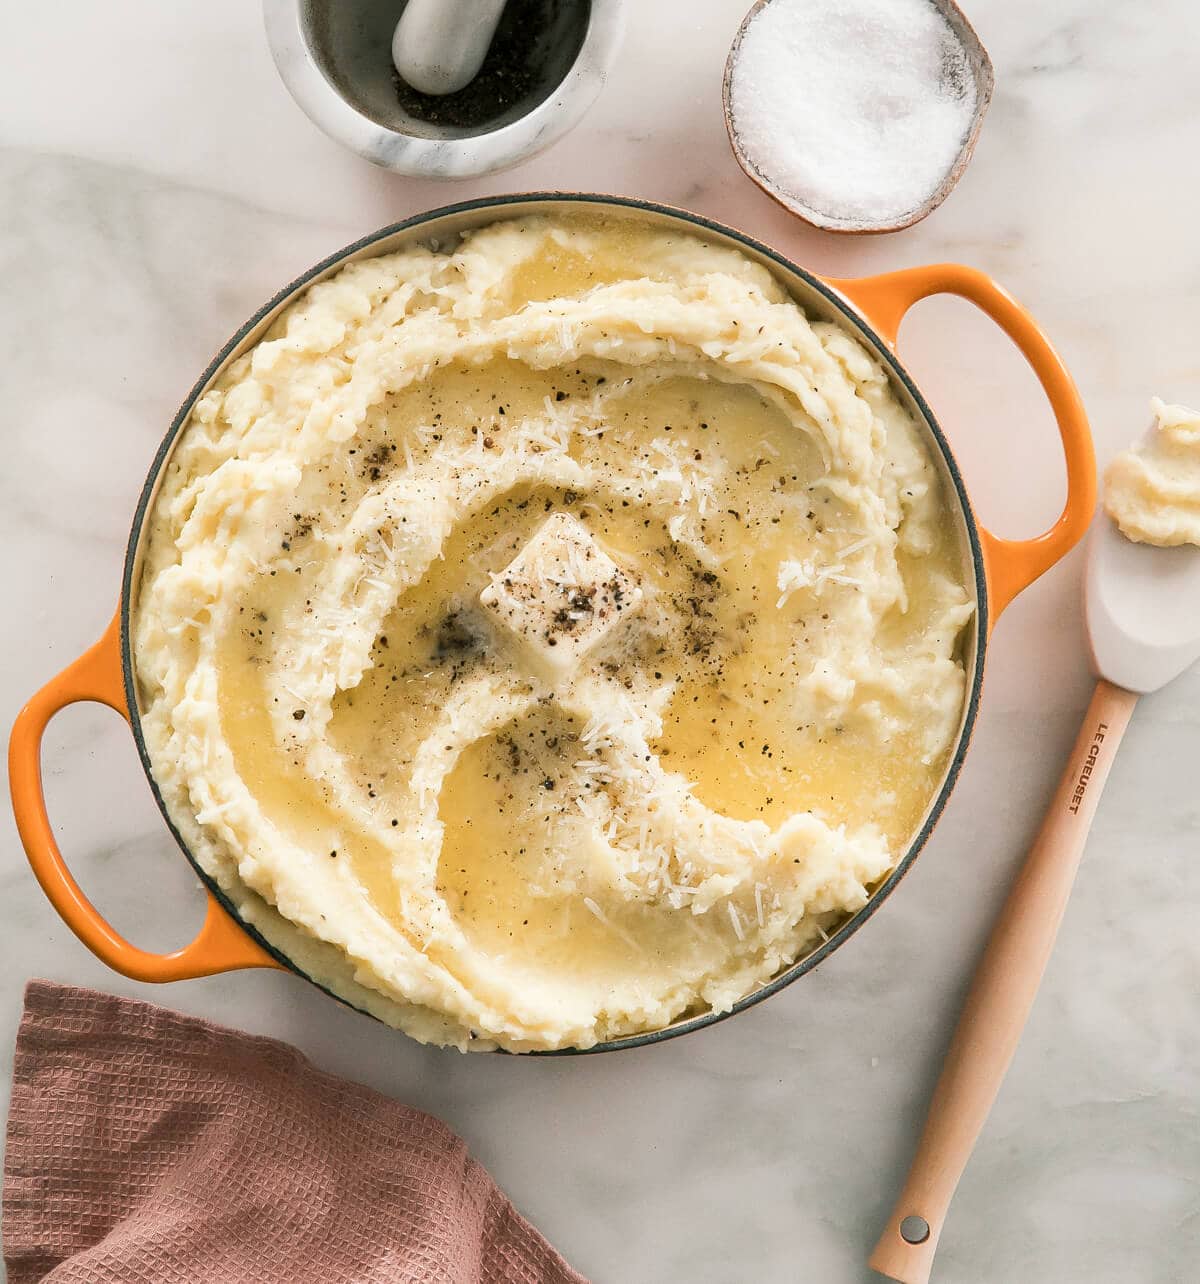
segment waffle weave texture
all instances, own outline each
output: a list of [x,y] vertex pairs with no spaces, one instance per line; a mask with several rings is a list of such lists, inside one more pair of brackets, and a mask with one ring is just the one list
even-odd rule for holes
[[438,1120],[368,1089],[317,1071],[296,1049],[275,1040],[251,1036],[141,1002],[35,980],[29,984],[16,1047],[4,1174],[3,1239],[9,1284],[391,1284],[587,1284],[515,1209],[454,1133]]

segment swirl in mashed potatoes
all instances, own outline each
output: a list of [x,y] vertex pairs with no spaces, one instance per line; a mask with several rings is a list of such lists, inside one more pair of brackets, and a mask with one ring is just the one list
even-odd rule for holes
[[308,290],[196,404],[172,454],[153,508],[134,621],[142,726],[155,777],[180,835],[248,921],[325,987],[425,1041],[516,1050],[582,1047],[732,1004],[810,949],[897,863],[937,789],[961,721],[965,680],[959,645],[973,613],[956,519],[927,446],[878,364],[840,327],[812,322],[765,269],[737,251],[631,221],[529,218],[492,224],[445,252],[423,246],[353,264]]

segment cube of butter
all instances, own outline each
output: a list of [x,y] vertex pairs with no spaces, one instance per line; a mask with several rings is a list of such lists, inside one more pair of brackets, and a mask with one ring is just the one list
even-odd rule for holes
[[642,591],[634,579],[604,551],[584,525],[574,517],[562,512],[551,514],[506,567],[492,575],[490,584],[480,593],[479,603],[518,640],[542,673],[556,681],[565,676],[642,600]]

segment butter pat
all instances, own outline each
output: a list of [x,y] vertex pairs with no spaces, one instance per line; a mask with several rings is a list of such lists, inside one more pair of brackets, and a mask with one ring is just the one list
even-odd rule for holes
[[556,513],[548,518],[506,567],[492,576],[490,584],[480,593],[479,603],[517,640],[542,673],[554,682],[568,675],[642,600],[642,591],[635,581],[604,551],[584,525],[568,513]]

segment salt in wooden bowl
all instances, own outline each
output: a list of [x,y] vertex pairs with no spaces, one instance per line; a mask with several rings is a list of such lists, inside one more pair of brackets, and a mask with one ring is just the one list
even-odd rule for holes
[[805,0],[756,0],[739,27],[725,65],[723,84],[723,104],[726,127],[733,153],[742,169],[765,193],[790,212],[814,227],[838,233],[875,234],[898,231],[915,224],[926,217],[942,203],[953,189],[970,161],[994,89],[994,74],[991,61],[976,32],[954,0],[927,0],[931,8],[940,14],[963,50],[976,89],[976,104],[970,124],[954,161],[932,193],[916,207],[893,219],[881,221],[833,215],[806,203],[793,193],[780,186],[748,156],[735,123],[732,105],[732,86],[744,35],[765,6],[772,4],[803,3]]

